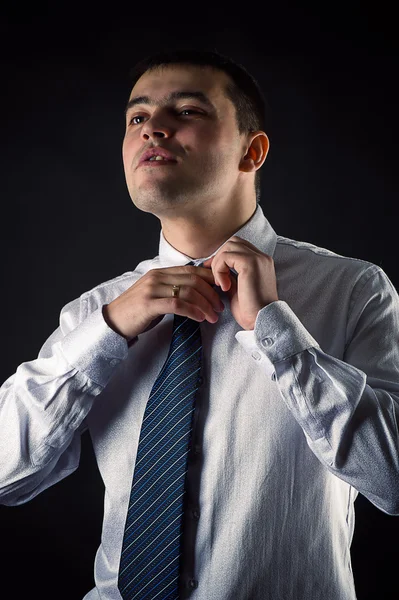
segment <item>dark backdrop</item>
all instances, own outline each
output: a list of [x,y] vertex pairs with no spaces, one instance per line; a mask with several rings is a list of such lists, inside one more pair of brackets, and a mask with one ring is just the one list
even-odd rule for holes
[[[54,8],[14,4],[0,19],[1,69],[1,175],[2,179],[1,276],[1,382],[10,376],[21,362],[34,359],[46,338],[57,326],[61,307],[98,283],[132,269],[142,260],[158,254],[159,220],[134,208],[125,186],[120,150],[124,127],[123,110],[130,91],[129,68],[145,54],[177,44],[218,50],[243,63],[259,81],[271,105],[270,154],[262,169],[262,208],[278,234],[315,243],[347,255],[371,261],[381,266],[399,288],[397,257],[398,140],[397,95],[398,50],[394,16],[382,5],[367,9],[346,3],[342,9],[324,7],[318,12],[281,5],[281,13],[264,3],[261,15],[254,6],[241,6],[235,17],[233,7],[216,8],[207,4],[139,4],[121,7],[114,5],[99,15],[99,6],[93,5],[84,16],[81,5]],[[77,472],[22,507],[0,507],[0,597],[18,599],[32,595],[43,600],[80,600],[93,584],[93,562],[101,531],[103,488],[88,436],[84,434],[81,464]],[[351,551],[358,599],[398,600],[394,570],[399,561],[399,519],[382,513],[360,495],[356,502],[357,523]]]

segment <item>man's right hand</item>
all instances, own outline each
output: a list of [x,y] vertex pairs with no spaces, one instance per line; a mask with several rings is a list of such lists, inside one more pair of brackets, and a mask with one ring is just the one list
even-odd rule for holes
[[[218,318],[217,312],[221,312],[224,307],[214,287],[215,283],[212,269],[187,265],[150,270],[123,293],[108,304],[103,306],[104,319],[111,328],[129,341],[144,332],[149,330],[161,321],[165,314],[169,313],[187,317],[200,322],[207,320],[211,323],[217,322]],[[172,288],[174,284],[180,286],[179,297],[172,297]]]

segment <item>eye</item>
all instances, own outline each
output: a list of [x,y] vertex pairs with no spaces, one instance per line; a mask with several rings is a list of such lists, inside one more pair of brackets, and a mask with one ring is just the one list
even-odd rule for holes
[[[136,119],[141,119],[145,117],[142,115],[133,115],[129,121],[129,125],[135,125],[140,124],[133,121]],[[201,114],[201,112],[197,110],[191,109],[182,109],[179,113],[178,111],[178,115],[182,115],[182,113],[188,113]]]
[[178,114],[182,114],[184,112],[194,113],[199,114],[199,111],[197,111],[193,109],[184,109]]
[[144,117],[140,115],[136,115],[134,116],[129,120],[129,124],[133,124],[135,125],[138,123],[134,123],[135,118],[136,119],[142,118]]

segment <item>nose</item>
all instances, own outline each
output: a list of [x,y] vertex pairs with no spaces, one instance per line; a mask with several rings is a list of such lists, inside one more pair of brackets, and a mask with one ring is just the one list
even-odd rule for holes
[[141,132],[142,136],[146,141],[150,138],[167,138],[171,136],[171,128],[166,124],[165,119],[161,120],[154,115],[146,121],[143,126]]

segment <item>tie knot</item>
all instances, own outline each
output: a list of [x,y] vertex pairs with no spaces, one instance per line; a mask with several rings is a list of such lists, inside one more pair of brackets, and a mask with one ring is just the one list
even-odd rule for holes
[[195,262],[193,261],[189,261],[191,262],[187,263],[187,266],[198,266],[202,266],[204,261],[202,261],[197,265],[195,265]]

